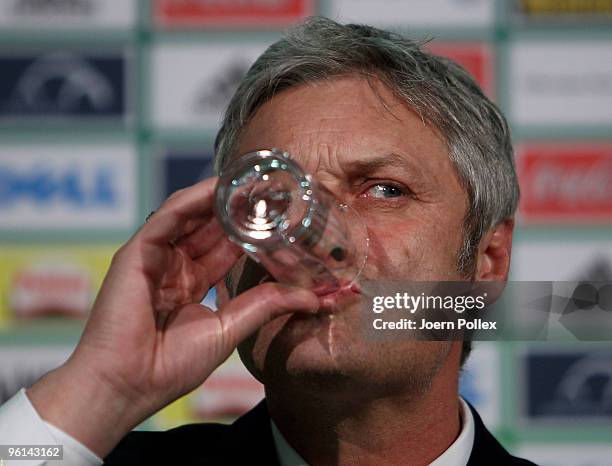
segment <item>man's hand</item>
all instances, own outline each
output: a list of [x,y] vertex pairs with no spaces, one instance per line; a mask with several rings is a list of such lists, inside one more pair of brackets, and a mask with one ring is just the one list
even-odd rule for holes
[[241,255],[240,249],[226,238],[212,211],[216,179],[210,179],[172,195],[132,238],[115,255],[92,310],[91,315],[75,352],[63,366],[48,374],[28,390],[28,395],[42,418],[78,439],[103,458],[130,429],[167,404],[197,387],[230,355],[238,343],[270,319],[288,312],[317,312],[318,300],[311,291],[270,283],[262,284],[225,303],[216,313],[199,304],[206,292],[223,277]]

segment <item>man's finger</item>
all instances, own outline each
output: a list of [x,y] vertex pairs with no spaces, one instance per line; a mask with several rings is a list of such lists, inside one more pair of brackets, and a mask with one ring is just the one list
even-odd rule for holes
[[221,237],[210,249],[207,253],[193,260],[206,270],[209,283],[212,284],[216,283],[224,277],[235,263],[244,253],[242,249],[225,237]]
[[176,246],[181,248],[191,258],[196,258],[202,256],[212,248],[224,235],[223,229],[218,220],[213,216],[204,224],[199,226],[193,231],[182,237],[176,244]]
[[214,196],[217,178],[213,177],[200,182],[192,186],[173,193],[149,219],[140,231],[146,241],[174,241],[185,234],[188,222],[209,216],[213,212]]
[[228,345],[227,351],[231,350],[265,323],[281,315],[293,312],[316,313],[319,307],[319,301],[316,295],[309,290],[277,283],[265,283],[249,290],[238,296],[218,311],[224,334],[224,343]]

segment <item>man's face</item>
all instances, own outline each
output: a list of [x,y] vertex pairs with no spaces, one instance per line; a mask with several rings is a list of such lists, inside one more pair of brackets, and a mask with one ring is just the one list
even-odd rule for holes
[[[330,190],[340,201],[352,205],[359,213],[367,226],[370,243],[368,259],[361,278],[426,281],[463,279],[457,270],[457,258],[462,242],[463,220],[467,206],[467,196],[450,162],[446,146],[441,136],[378,81],[370,85],[364,78],[348,77],[298,87],[283,91],[261,107],[241,135],[236,155],[259,149],[275,147],[289,152],[293,158]],[[270,389],[292,386],[338,386],[355,387],[355,382],[374,388],[405,387],[409,384],[426,384],[449,353],[450,342],[372,342],[361,336],[359,295],[347,293],[326,300],[321,313],[316,316],[289,315],[272,320],[239,347],[240,354],[247,367]],[[231,274],[238,289],[252,287],[262,279],[261,273],[241,259]]]

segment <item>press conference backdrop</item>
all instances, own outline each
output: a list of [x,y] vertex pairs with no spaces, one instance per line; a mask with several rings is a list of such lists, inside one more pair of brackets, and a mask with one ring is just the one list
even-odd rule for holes
[[[512,277],[517,280],[612,280],[612,0],[374,0],[157,0],[0,0],[0,401],[64,361],[76,343],[92,301],[114,251],[168,194],[211,174],[214,135],[224,106],[252,61],[291,23],[312,14],[395,29],[416,38],[434,38],[429,47],[436,53],[454,58],[471,72],[509,117],[514,135],[523,197],[513,253]],[[461,393],[478,407],[488,425],[507,447],[544,465],[612,465],[612,346],[608,343],[505,343],[479,343],[461,378]],[[143,428],[163,429],[194,420],[229,420],[246,411],[264,395],[261,385],[248,375],[234,355],[203,386],[145,422]]]

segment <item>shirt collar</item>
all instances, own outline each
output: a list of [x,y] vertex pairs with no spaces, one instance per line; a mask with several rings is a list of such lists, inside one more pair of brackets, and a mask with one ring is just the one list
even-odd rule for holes
[[[465,401],[461,397],[459,399],[462,427],[459,435],[449,448],[430,464],[430,466],[465,466],[468,462],[474,444],[475,428],[474,419],[471,410]],[[309,466],[307,462],[291,447],[273,421],[271,421],[272,434],[278,457],[280,466]]]

